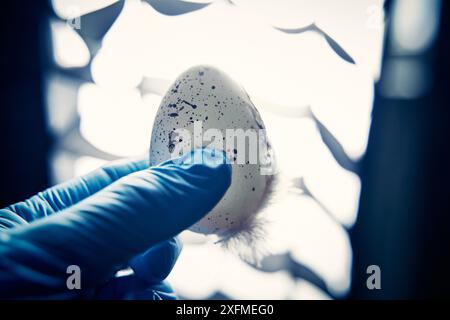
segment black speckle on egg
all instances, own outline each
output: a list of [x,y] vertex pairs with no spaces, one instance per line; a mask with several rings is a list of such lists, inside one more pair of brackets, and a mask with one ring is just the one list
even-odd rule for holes
[[186,104],[194,109],[198,108],[197,107],[197,105],[187,102],[189,101],[184,100],[180,101]]
[[210,88],[214,90],[215,88],[214,84],[213,86]]

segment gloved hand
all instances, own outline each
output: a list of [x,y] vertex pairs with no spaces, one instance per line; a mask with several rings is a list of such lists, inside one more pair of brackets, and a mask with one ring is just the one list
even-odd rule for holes
[[[147,298],[160,299],[173,297],[173,291],[163,281],[173,267],[181,248],[174,236],[199,220],[216,205],[231,183],[231,167],[227,164],[223,153],[205,149],[194,151],[177,159],[167,161],[150,169],[146,161],[112,164],[76,180],[49,189],[25,201],[0,210],[0,298],[80,298],[133,299]],[[71,265],[77,265],[81,271],[81,290],[69,290],[66,283],[69,276],[66,269]],[[128,265],[135,272],[122,277],[115,277],[116,272]]]

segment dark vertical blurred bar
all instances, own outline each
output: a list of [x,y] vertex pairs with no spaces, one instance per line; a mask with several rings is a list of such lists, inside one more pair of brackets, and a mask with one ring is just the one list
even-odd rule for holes
[[[359,299],[394,299],[417,298],[450,297],[450,201],[450,111],[450,1],[443,0],[437,37],[431,47],[423,52],[406,57],[399,56],[390,45],[392,24],[388,22],[381,80],[376,86],[372,125],[367,153],[362,165],[362,189],[359,216],[351,235],[354,255],[352,288],[350,298]],[[402,86],[406,80],[424,80],[430,87],[416,97],[404,98],[386,95],[385,91],[396,85]],[[401,60],[422,67],[417,79],[391,77],[392,66]],[[379,265],[381,269],[381,290],[369,290],[366,285],[367,276],[366,270],[369,265]],[[403,13],[388,11],[395,15]]]
[[47,57],[46,50],[48,23],[47,19],[48,7],[48,1],[22,0],[1,0],[0,5],[0,75],[1,79],[0,94],[0,151],[0,207],[25,198],[46,187],[48,180],[47,158],[48,142],[45,120],[45,112],[43,90],[43,62]]

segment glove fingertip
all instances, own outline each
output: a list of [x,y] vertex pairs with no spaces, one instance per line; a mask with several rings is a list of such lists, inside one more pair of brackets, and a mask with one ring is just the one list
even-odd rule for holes
[[172,239],[162,242],[154,246],[142,254],[132,259],[129,264],[130,267],[134,272],[137,277],[149,283],[157,283],[164,280],[172,270],[182,249],[182,244],[180,240],[176,238],[172,238]]
[[[196,149],[178,158],[172,159],[160,164],[161,167],[170,164],[176,164],[179,168],[191,171],[212,179],[221,184],[225,190],[228,188],[231,183],[231,176],[232,168],[229,160],[224,151],[203,147],[205,148]],[[209,182],[205,180],[205,182]]]

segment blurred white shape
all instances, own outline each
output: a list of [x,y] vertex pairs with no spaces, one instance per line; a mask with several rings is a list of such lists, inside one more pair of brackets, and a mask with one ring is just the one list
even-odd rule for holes
[[[373,85],[373,78],[363,70],[350,65],[340,65],[339,68],[330,69],[328,76],[322,80],[322,89],[318,86],[314,92],[311,104],[311,108],[315,116],[322,122],[341,144],[348,156],[355,160],[359,159],[365,152],[367,145],[369,132],[371,121],[371,114],[374,92]],[[322,65],[326,67],[328,63],[325,60]]]
[[[318,1],[314,1],[318,7],[316,18],[317,25],[336,41],[352,56],[356,63],[356,67],[365,71],[373,79],[377,79],[380,73],[384,30],[384,13],[383,6],[384,0],[343,0],[339,1],[331,0],[322,0]],[[361,87],[357,86],[355,89]]]
[[98,158],[87,156],[81,156],[75,161],[74,166],[74,176],[76,177],[81,176],[90,172],[98,168],[106,163],[107,161]]
[[392,58],[386,61],[384,68],[384,74],[383,76],[384,80],[381,85],[381,92],[383,96],[392,98],[403,99],[414,99],[422,96],[428,92],[432,85],[432,80],[430,70],[427,64],[417,59],[411,59],[399,57],[397,58]]
[[168,278],[168,280],[177,292],[182,296],[187,296],[194,299],[200,299],[205,298],[220,290],[223,293],[234,299],[285,299],[290,291],[293,287],[294,283],[286,272],[266,273],[255,269],[241,260],[236,256],[222,249],[219,245],[209,244],[203,245],[186,245],[175,266]]
[[145,27],[142,33],[149,41],[143,42],[144,73],[150,77],[172,79],[192,65],[203,64],[212,64],[222,69],[244,85],[251,96],[256,96],[266,101],[291,106],[304,105],[309,97],[308,93],[311,74],[314,70],[314,64],[321,58],[316,55],[329,50],[323,38],[311,32],[297,38],[280,32],[256,16],[249,16],[245,10],[239,10],[238,6],[231,6],[225,2],[216,2],[204,9],[174,18],[163,16],[147,5],[145,12]]
[[208,241],[208,237],[202,234],[195,233],[191,231],[187,230],[186,230],[182,232],[177,236],[183,244],[196,244],[194,245],[202,244],[206,243]]
[[79,0],[51,0],[52,5],[55,12],[60,18],[66,19],[70,19],[101,9],[114,3],[119,0],[91,0],[87,1]]
[[52,165],[51,168],[51,184],[54,185],[70,180],[74,177],[74,164],[77,157],[73,153],[58,149],[53,151],[50,155],[50,161]]
[[287,271],[280,271],[272,273],[263,272],[256,269],[247,264],[229,252],[225,252],[225,258],[222,267],[223,272],[220,275],[220,287],[222,292],[235,299],[265,299],[276,300],[285,299],[294,286],[294,280],[288,275]]
[[154,94],[150,94],[145,94],[142,98],[143,104],[147,107],[145,108],[150,108],[150,113],[152,116],[152,120],[153,120],[160,105],[162,99],[161,96]]
[[69,78],[56,75],[52,75],[48,78],[47,85],[47,108],[48,122],[51,129],[54,133],[62,133],[70,127],[74,122],[74,120],[77,116],[76,103],[78,92],[78,84]]
[[113,90],[104,88],[94,84],[86,84],[80,87],[78,98],[78,110],[81,118],[80,129],[83,136],[96,147],[103,151],[119,156],[134,156],[142,154],[148,150],[153,123],[161,98],[155,95],[146,95],[145,99],[141,99],[139,92],[135,89],[131,90]]
[[285,176],[290,179],[303,176],[306,172],[307,166],[306,157],[310,154],[314,147],[313,142],[317,141],[320,137],[315,124],[310,118],[293,118],[280,116],[264,110],[264,108],[260,108],[260,112],[267,129],[267,133],[275,152],[277,159],[277,163],[283,176]]
[[290,294],[288,298],[294,300],[331,300],[332,298],[314,285],[307,281],[303,280],[297,280],[294,288]]
[[282,201],[273,204],[267,212],[267,216],[270,221],[268,225],[268,237],[267,241],[268,247],[272,252],[278,248],[284,247],[291,251],[293,258],[299,262],[309,267],[322,277],[330,290],[339,296],[346,293],[350,284],[351,261],[352,259],[350,243],[346,231],[333,219],[310,197],[291,194]]
[[261,115],[267,127],[267,132],[277,156],[277,163],[280,169],[280,180],[276,188],[273,202],[281,202],[287,188],[292,190],[293,179],[303,177],[307,186],[311,192],[330,212],[338,221],[348,226],[354,223],[357,213],[360,189],[360,181],[357,175],[344,169],[339,165],[323,142],[316,125],[312,119],[306,118],[286,118],[262,111]]
[[[315,23],[343,47],[356,61],[359,68],[363,68],[375,78],[377,79],[380,71],[384,22],[383,0],[317,0],[313,1],[305,0],[261,0],[255,1],[235,0],[236,9],[245,11],[251,21],[256,14],[269,25],[286,29],[299,29]],[[292,41],[296,41],[305,34],[301,34],[292,37]]]
[[90,53],[84,41],[73,29],[66,24],[60,21],[51,21],[51,31],[53,47],[53,53],[55,62],[60,66],[66,68],[81,67],[87,65],[90,59]]
[[102,46],[100,50],[93,60],[91,70],[94,81],[98,84],[103,86],[124,89],[130,89],[136,87],[141,81],[143,76],[142,65],[143,65],[142,44],[143,40],[141,30],[143,29],[144,19],[142,12],[142,3],[139,1],[126,1],[123,9],[118,17],[105,36],[102,42]]
[[307,163],[305,164],[306,168],[304,176],[304,181],[308,189],[317,200],[335,217],[343,224],[347,226],[353,225],[357,215],[360,190],[360,182],[359,177],[355,174],[342,168],[336,161],[329,150],[316,135],[313,139],[308,142],[309,148],[309,153],[304,156]]
[[276,115],[284,117],[293,118],[300,118],[305,117],[310,115],[310,110],[309,105],[305,104],[305,105],[290,106],[282,105],[276,103],[272,103],[259,99],[258,97],[252,96],[251,99],[252,101],[259,110],[268,112],[273,115]]
[[130,268],[125,268],[127,269],[120,270],[116,272],[115,277],[122,277],[131,275],[135,272]]
[[[210,3],[214,1],[224,1],[222,0],[190,0],[187,2],[198,3]],[[227,1],[229,0],[224,0]]]
[[102,47],[92,62],[91,69],[93,80],[98,84],[107,87],[111,87],[120,89],[123,88],[130,89],[136,87],[142,79],[142,74],[139,70],[139,62],[133,59],[131,55],[124,50],[118,52],[111,48],[106,47]]
[[318,201],[334,216],[344,225],[350,227],[355,223],[358,206],[360,190],[360,181],[357,175],[347,171],[336,164],[318,167],[305,177],[305,183],[307,187]]
[[238,10],[245,10],[246,14],[250,15],[257,15],[264,19],[268,23],[274,26],[282,28],[298,28],[306,26],[316,21],[316,17],[323,11],[323,1],[295,0],[259,0],[255,1],[243,0],[233,0],[233,3],[236,5]]
[[427,49],[432,43],[436,36],[438,29],[440,18],[440,14],[441,0],[399,0],[394,3],[393,25],[392,31],[394,43],[399,51],[405,53],[420,53]]
[[221,271],[224,255],[219,247],[210,244],[208,245],[185,245],[176,263],[174,268],[167,279],[177,293],[182,296],[188,297],[191,299],[205,299],[219,289],[218,278]]

